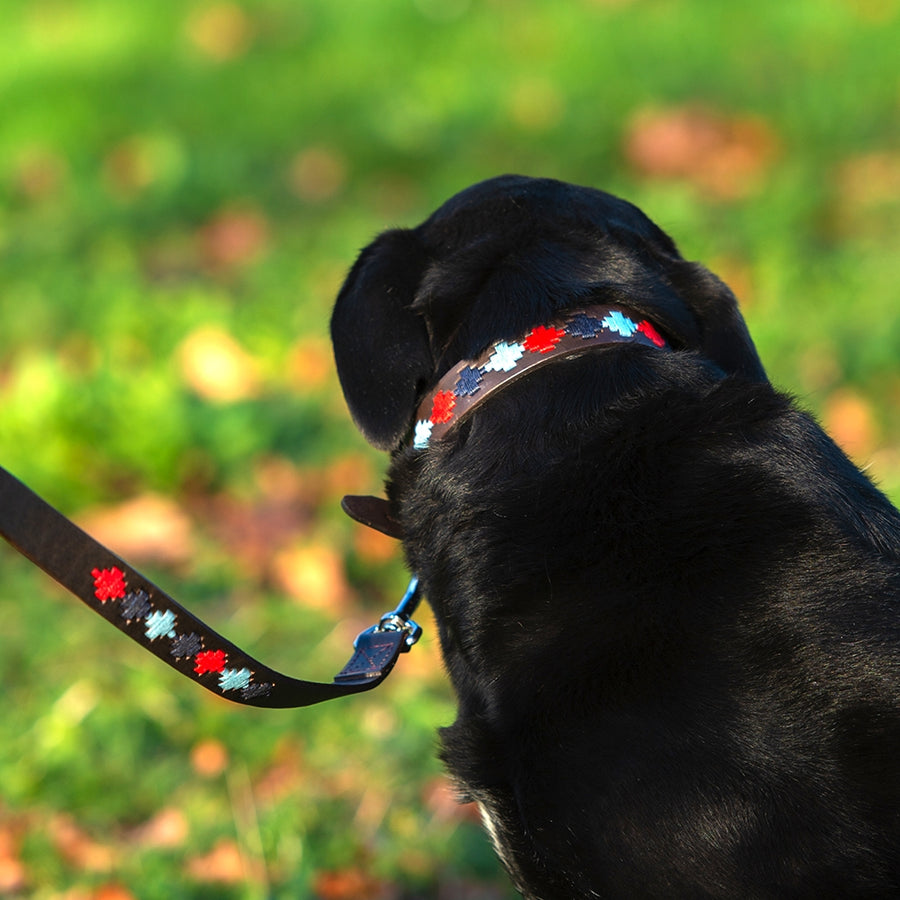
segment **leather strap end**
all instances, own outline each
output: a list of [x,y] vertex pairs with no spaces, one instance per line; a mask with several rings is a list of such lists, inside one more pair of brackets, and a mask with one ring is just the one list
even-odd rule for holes
[[402,540],[403,536],[403,530],[401,524],[390,515],[390,505],[386,499],[373,496],[346,495],[341,502],[341,506],[345,513],[357,522],[395,539]]
[[391,671],[399,655],[405,649],[406,635],[404,631],[380,631],[376,628],[370,628],[358,636],[354,646],[356,651],[343,669],[334,678],[335,684],[346,685],[367,685],[376,679],[380,681]]

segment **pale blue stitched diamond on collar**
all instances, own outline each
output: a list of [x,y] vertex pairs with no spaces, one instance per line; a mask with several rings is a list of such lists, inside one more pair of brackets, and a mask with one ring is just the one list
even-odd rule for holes
[[433,423],[428,420],[421,420],[416,423],[414,431],[414,441],[413,443],[414,449],[425,449],[428,445],[433,427]]
[[520,343],[509,344],[503,340],[494,345],[494,352],[487,362],[483,367],[484,371],[509,371],[515,367],[517,362],[522,356],[524,352],[524,346]]
[[637,329],[637,324],[618,310],[613,310],[602,321],[602,325],[611,331],[616,332],[625,337],[631,337]]

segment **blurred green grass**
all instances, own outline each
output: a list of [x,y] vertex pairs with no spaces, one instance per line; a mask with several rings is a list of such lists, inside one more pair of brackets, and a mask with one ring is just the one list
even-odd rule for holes
[[[77,514],[231,638],[290,674],[326,679],[341,665],[354,632],[398,597],[405,579],[396,552],[343,521],[336,504],[342,492],[377,492],[384,463],[352,429],[328,358],[327,321],[334,294],[358,250],[384,227],[415,223],[450,194],[478,179],[509,171],[556,177],[609,189],[635,202],[676,238],[686,256],[703,260],[735,286],[771,377],[813,410],[893,497],[900,500],[900,314],[896,244],[900,203],[896,0],[805,0],[712,5],[702,0],[534,0],[347,0],[122,4],[106,0],[0,0],[4,42],[0,71],[0,462],[69,514]],[[453,705],[431,633],[376,694],[297,712],[248,711],[205,696],[85,611],[5,547],[0,549],[0,895],[51,898],[496,898],[512,896],[469,810],[454,808],[434,753],[434,729],[452,721]]]

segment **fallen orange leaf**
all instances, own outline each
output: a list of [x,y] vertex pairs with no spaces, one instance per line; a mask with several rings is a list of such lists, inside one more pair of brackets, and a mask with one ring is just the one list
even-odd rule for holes
[[189,833],[189,827],[186,817],[180,809],[173,807],[166,807],[157,812],[152,818],[134,832],[131,843],[136,844],[144,848],[155,848],[169,849],[182,846],[187,840]]
[[314,543],[287,548],[276,556],[273,565],[273,572],[277,585],[293,598],[304,605],[314,608],[335,611],[344,610],[349,599],[349,588],[344,571],[343,560],[335,549],[325,543]]
[[686,106],[664,109],[643,109],[636,114],[627,129],[624,151],[629,164],[640,173],[651,177],[683,179],[723,199],[739,199],[751,193],[759,186],[763,175],[775,158],[778,143],[772,128],[761,118],[748,115],[729,116],[700,107]]
[[25,867],[19,856],[18,841],[9,828],[0,828],[0,894],[15,894],[24,890],[27,880]]
[[351,868],[336,871],[320,872],[314,877],[313,890],[318,900],[385,900],[389,897],[387,885],[375,878],[355,868]]
[[181,344],[178,351],[181,373],[187,385],[205,400],[217,403],[229,403],[253,397],[258,393],[260,381],[257,363],[232,336],[222,329],[212,326],[202,326],[187,336]]
[[269,240],[269,232],[268,223],[261,213],[247,209],[223,210],[200,230],[199,237],[201,251],[206,260],[213,268],[226,270],[243,267],[256,261],[264,252]]
[[361,526],[355,530],[353,537],[354,548],[361,558],[368,563],[384,563],[400,555],[400,544],[396,539],[387,536],[371,528]]
[[290,167],[289,180],[292,190],[297,197],[311,203],[320,203],[330,200],[340,192],[346,181],[346,163],[342,155],[334,149],[322,146],[314,146],[302,151],[295,156]]
[[136,900],[135,895],[122,885],[114,884],[108,884],[96,888],[90,895],[91,900]]
[[202,777],[211,778],[221,775],[227,767],[229,762],[228,750],[221,741],[210,738],[198,742],[192,749],[190,755],[191,764],[195,772]]
[[297,340],[291,349],[287,364],[287,378],[289,385],[302,395],[318,389],[327,383],[333,372],[332,353],[330,343],[323,337],[306,336]]
[[210,852],[202,856],[195,857],[187,862],[187,873],[196,880],[204,882],[212,882],[226,884],[236,884],[244,882],[247,877],[244,858],[239,847],[235,841],[224,839],[216,844]]
[[195,10],[189,17],[186,24],[186,34],[192,45],[204,55],[218,62],[228,61],[238,57],[244,53],[249,45],[252,34],[251,24],[244,10],[238,4],[225,2]]
[[858,462],[866,462],[875,448],[877,441],[877,429],[871,405],[866,399],[850,388],[841,388],[833,393],[826,402],[823,419],[826,430],[848,455]]
[[69,865],[79,870],[94,872],[107,872],[112,869],[118,855],[113,847],[95,840],[68,816],[60,815],[52,820],[49,827],[50,836],[57,850]]
[[302,747],[293,739],[283,739],[277,746],[269,767],[254,784],[253,795],[260,805],[273,803],[285,798],[294,793],[304,778]]
[[102,544],[109,547],[125,558],[139,561],[178,565],[186,562],[192,557],[194,550],[193,528],[190,518],[172,499],[151,493],[139,496],[120,504],[85,510],[76,517],[78,524]]

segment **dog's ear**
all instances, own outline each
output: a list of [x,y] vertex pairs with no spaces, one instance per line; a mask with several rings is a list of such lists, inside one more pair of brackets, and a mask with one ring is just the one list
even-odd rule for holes
[[681,296],[688,299],[688,303],[694,312],[698,323],[700,348],[706,357],[727,373],[740,375],[754,381],[766,383],[768,379],[734,295],[725,283],[699,263],[685,262],[676,268],[673,279],[674,286]]
[[383,233],[362,253],[350,272],[337,298],[331,321],[331,333],[339,379],[354,422],[368,441],[381,450],[393,449],[407,431],[421,385],[432,375],[433,363],[425,321],[410,308],[427,261],[425,252],[415,231],[399,229]]

